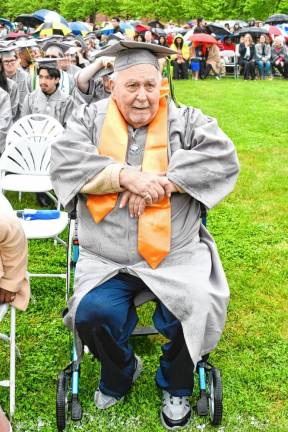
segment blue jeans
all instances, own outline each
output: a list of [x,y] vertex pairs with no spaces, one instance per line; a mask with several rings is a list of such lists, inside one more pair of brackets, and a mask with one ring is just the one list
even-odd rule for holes
[[270,61],[265,62],[265,63],[262,61],[257,61],[258,69],[259,69],[259,73],[261,77],[267,77],[271,72],[271,66]]
[[[147,287],[139,278],[126,274],[119,274],[87,293],[81,301],[77,309],[75,322],[76,328],[83,343],[88,346],[91,353],[101,361],[101,375],[99,388],[103,393],[119,398],[127,393],[132,384],[133,374],[135,370],[135,358],[132,348],[128,345],[128,340],[137,323],[138,318],[133,301],[136,294]],[[193,370],[194,366],[187,349],[183,334],[181,323],[174,316],[158,299],[157,304],[153,317],[153,321],[157,330],[171,341],[162,346],[162,355],[160,359],[160,365],[156,373],[156,382],[159,387],[168,391],[175,396],[188,396],[192,394],[194,382]]]

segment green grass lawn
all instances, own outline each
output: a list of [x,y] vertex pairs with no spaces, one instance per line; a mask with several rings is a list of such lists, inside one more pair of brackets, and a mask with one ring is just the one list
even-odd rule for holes
[[[241,172],[235,192],[209,213],[208,226],[216,241],[231,288],[231,299],[226,329],[218,346],[210,360],[221,369],[224,387],[224,417],[219,432],[244,432],[257,431],[288,432],[288,379],[287,354],[288,350],[287,289],[287,254],[288,124],[287,83],[281,80],[248,82],[226,78],[220,81],[216,80],[177,82],[175,88],[178,100],[203,110],[206,114],[217,117],[220,125],[236,144],[241,165]],[[16,413],[13,423],[16,432],[55,432],[55,389],[57,373],[69,362],[69,334],[62,324],[61,312],[65,305],[65,290],[63,280],[33,279],[31,283],[33,298],[27,313],[17,313],[17,338],[22,357],[17,363]],[[161,394],[153,382],[163,339],[159,336],[144,338],[133,338],[132,343],[136,352],[144,359],[145,370],[124,402],[105,412],[96,412],[93,402],[93,394],[98,382],[99,367],[87,354],[84,360],[81,373],[81,398],[85,414],[81,423],[68,425],[67,431],[100,432],[117,431],[163,432],[159,419]],[[65,267],[65,252],[61,246],[54,247],[52,242],[33,241],[29,247],[30,271],[62,272]],[[195,417],[186,431],[215,431],[206,418]],[[18,203],[16,194],[6,194],[15,207],[35,207],[34,197],[24,195],[22,203]],[[3,369],[8,370],[7,352],[2,343],[0,349],[1,379],[4,379]],[[142,323],[148,323],[154,305],[145,305],[140,312]],[[8,409],[8,390],[0,388],[0,399]],[[198,389],[192,398],[195,404]],[[1,328],[7,329],[7,323],[2,323]]]

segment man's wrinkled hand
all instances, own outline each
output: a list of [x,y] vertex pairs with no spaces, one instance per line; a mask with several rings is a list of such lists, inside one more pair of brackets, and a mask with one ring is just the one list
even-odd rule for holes
[[136,218],[140,216],[144,211],[147,205],[151,204],[151,198],[147,198],[147,200],[144,198],[129,191],[126,191],[122,194],[119,206],[121,208],[123,208],[128,204],[130,216],[133,218],[135,217]]
[[0,304],[10,303],[14,301],[15,297],[15,293],[8,291],[2,288],[0,288]]
[[121,170],[119,179],[121,187],[137,195],[139,195],[147,201],[147,199],[151,198],[152,202],[161,202],[165,195],[165,186],[168,185],[169,181],[165,176],[165,173],[159,173],[157,174],[153,173],[139,172],[135,170],[131,169],[125,169],[125,168]]

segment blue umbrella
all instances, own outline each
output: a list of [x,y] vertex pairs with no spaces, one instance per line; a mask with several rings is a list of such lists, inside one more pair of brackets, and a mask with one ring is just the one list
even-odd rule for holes
[[45,9],[41,9],[34,12],[33,15],[35,17],[43,22],[53,22],[58,21],[67,26],[68,27],[69,27],[68,23],[65,19],[65,18],[58,14],[57,12]]
[[3,18],[0,18],[0,23],[8,27],[12,30],[14,27],[12,23],[8,20]]
[[91,32],[91,29],[89,25],[85,23],[79,22],[75,21],[77,22],[70,22],[69,24],[69,28],[71,29],[73,34],[78,35],[82,35],[86,33]]

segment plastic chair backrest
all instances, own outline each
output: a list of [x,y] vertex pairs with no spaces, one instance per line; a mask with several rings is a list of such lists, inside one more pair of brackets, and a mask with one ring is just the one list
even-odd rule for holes
[[224,51],[220,51],[220,56],[221,58],[226,57],[231,58],[231,59],[235,60],[236,56],[235,57],[235,52],[232,50],[222,50]]
[[32,114],[23,117],[18,120],[10,129],[7,135],[6,142],[6,147],[10,145],[14,142],[20,140],[24,138],[28,138],[37,142],[41,142],[46,140],[51,139],[60,134],[63,130],[63,126],[55,119],[47,115],[39,114]]
[[50,160],[51,152],[51,140],[31,140],[30,138],[27,138],[17,141],[7,146],[2,155],[0,162],[0,169],[2,172],[8,172],[16,174],[29,175],[49,175]]

